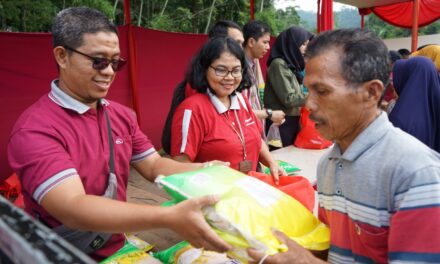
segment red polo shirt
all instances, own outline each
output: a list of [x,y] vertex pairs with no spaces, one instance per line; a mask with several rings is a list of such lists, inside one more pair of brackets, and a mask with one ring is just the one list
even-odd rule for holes
[[[103,100],[97,109],[92,109],[69,96],[57,87],[53,81],[51,92],[41,98],[24,112],[17,121],[12,131],[8,147],[8,156],[10,165],[18,174],[22,183],[26,210],[30,214],[39,218],[50,226],[54,227],[60,225],[58,221],[49,215],[40,205],[42,198],[53,188],[68,178],[80,176],[86,193],[94,195],[103,195],[107,185],[109,170],[109,154],[108,133],[103,108],[106,108],[110,119],[115,153],[115,168],[117,179],[117,200],[126,201],[126,191],[130,167],[130,163],[141,160],[156,152],[150,141],[140,130],[133,111],[117,103]],[[101,249],[96,252],[93,256],[99,259],[110,255],[123,245],[123,236],[115,236]]]
[[182,103],[177,109],[174,115],[172,127],[171,154],[173,156],[185,154],[194,162],[202,162],[214,160],[230,161],[232,169],[239,169],[239,162],[243,160],[243,147],[238,135],[240,130],[234,112],[236,112],[243,132],[246,146],[247,160],[251,160],[253,165],[251,169],[255,170],[258,162],[262,141],[262,129],[260,123],[254,114],[248,100],[239,93],[235,96],[231,96],[231,105],[229,109],[224,106],[215,95],[209,92],[206,94],[196,94],[186,99]]

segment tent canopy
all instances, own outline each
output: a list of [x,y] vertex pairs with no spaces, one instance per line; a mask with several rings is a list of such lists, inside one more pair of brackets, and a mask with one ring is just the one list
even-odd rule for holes
[[366,0],[362,1],[354,0],[335,0],[335,2],[339,2],[340,3],[349,5],[354,6],[358,8],[368,8],[382,6],[399,3],[406,2],[413,2],[410,0]]
[[[360,9],[368,9],[366,10],[362,10],[361,14],[368,14],[372,12],[385,21],[395,26],[406,28],[412,28],[413,24],[413,6],[416,1],[406,0],[366,0],[362,1],[352,0],[333,0],[337,2],[354,6]],[[440,18],[440,1],[426,0],[420,0],[420,5],[418,19],[418,27],[426,26]]]

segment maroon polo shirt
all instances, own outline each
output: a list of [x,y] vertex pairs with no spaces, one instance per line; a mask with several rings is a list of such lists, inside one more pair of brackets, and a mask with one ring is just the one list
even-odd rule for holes
[[[105,107],[111,121],[112,134],[115,153],[115,168],[117,179],[117,200],[125,201],[127,185],[130,167],[130,162],[135,162],[146,158],[156,152],[151,142],[141,131],[136,121],[134,112],[130,109],[115,102],[111,102],[101,99],[97,109],[92,109],[71,97],[58,88],[54,80],[50,93],[42,97],[22,114],[17,121],[13,129],[8,146],[8,157],[10,165],[19,175],[23,188],[25,207],[27,212],[52,227],[60,225],[58,221],[49,215],[40,205],[42,198],[53,188],[70,177],[80,177],[86,193],[93,195],[103,195],[107,185],[109,170],[109,146],[107,126],[104,114]],[[99,258],[109,256],[123,245],[123,236],[115,235],[103,248],[94,253],[94,257]]]

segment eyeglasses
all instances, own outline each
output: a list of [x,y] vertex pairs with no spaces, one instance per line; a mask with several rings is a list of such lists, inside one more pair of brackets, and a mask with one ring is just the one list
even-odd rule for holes
[[126,62],[125,60],[121,58],[112,60],[110,60],[106,58],[94,57],[83,53],[67,46],[64,46],[65,49],[69,50],[84,56],[90,59],[93,63],[92,62],[92,67],[97,70],[102,70],[106,69],[111,63],[112,70],[116,72],[121,70],[123,66],[124,66]]
[[216,68],[212,66],[208,66],[213,69],[214,69],[215,75],[221,77],[227,77],[231,72],[232,77],[237,78],[238,78],[242,77],[243,71],[241,68],[234,68],[234,69],[230,71],[225,68]]

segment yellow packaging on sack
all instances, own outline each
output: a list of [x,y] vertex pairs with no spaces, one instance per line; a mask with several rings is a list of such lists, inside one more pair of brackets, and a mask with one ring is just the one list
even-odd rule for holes
[[275,188],[261,181],[225,166],[214,166],[195,171],[172,175],[167,177],[160,177],[157,181],[174,199],[179,200],[213,194],[220,196],[220,201],[213,207],[204,208],[205,217],[222,239],[234,246],[234,250],[227,253],[245,263],[249,260],[246,251],[247,247],[252,247],[271,255],[286,250],[285,246],[280,243],[273,235],[271,229],[275,228],[283,232],[305,248],[313,250],[324,250],[329,248],[329,229],[323,224],[308,210],[298,201]]
[[131,234],[125,234],[126,240],[125,245],[112,255],[100,262],[100,264],[160,264],[161,262],[150,255],[149,252],[154,246]]
[[205,250],[201,248],[195,248],[190,245],[187,241],[183,241],[167,249],[154,253],[152,254],[160,260],[165,264],[240,264],[239,260],[229,258],[226,254],[212,251]]
[[187,263],[196,264],[239,264],[239,262],[233,259],[228,258],[225,254],[218,253],[213,251],[208,251],[191,247],[186,248],[182,249],[176,253],[175,264],[189,264]]

